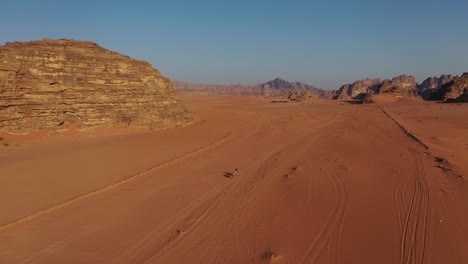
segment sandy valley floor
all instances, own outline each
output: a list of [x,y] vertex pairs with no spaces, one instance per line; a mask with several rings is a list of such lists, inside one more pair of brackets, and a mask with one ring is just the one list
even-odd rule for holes
[[[464,177],[468,176],[468,105],[430,103],[417,101],[356,105],[343,102],[322,101],[309,104],[274,104],[262,98],[242,97],[192,96],[184,93],[182,100],[200,118],[195,124],[185,127],[142,133],[112,135],[87,138],[82,136],[70,137],[45,143],[28,143],[4,134],[0,150],[0,263],[324,263],[392,264],[397,263],[468,263],[468,183]],[[382,109],[429,146],[428,150],[411,139]],[[225,177],[237,167],[241,170],[235,178]],[[445,160],[437,163],[437,155]]]

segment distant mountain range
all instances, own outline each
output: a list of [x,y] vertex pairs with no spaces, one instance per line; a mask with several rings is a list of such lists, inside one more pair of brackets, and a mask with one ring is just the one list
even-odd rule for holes
[[201,84],[197,84],[185,82],[177,81],[173,81],[173,84],[176,91],[185,91],[203,93],[223,95],[259,95],[261,90],[256,86],[252,86],[236,84],[230,85],[223,85]]
[[290,101],[305,101],[319,99],[327,99],[348,100],[353,99],[364,100],[376,95],[388,95],[396,97],[420,97],[426,100],[436,100],[461,102],[468,101],[468,73],[464,73],[462,76],[442,75],[439,77],[429,77],[420,84],[417,83],[415,77],[408,75],[402,75],[389,79],[374,79],[368,78],[356,81],[351,84],[346,84],[342,86],[338,90],[326,91],[308,84],[300,82],[291,82],[278,78],[254,86],[242,85],[217,85],[195,84],[176,81],[173,82],[174,86],[177,91],[188,91],[212,94],[225,95],[250,95],[271,97],[288,99]]
[[234,85],[218,85],[196,84],[177,81],[173,81],[174,86],[177,91],[187,91],[223,95],[250,95],[274,97],[280,97],[287,98],[293,101],[305,100],[307,98],[322,98],[327,96],[327,92],[311,85],[300,82],[290,82],[280,78],[275,79],[264,83],[261,83],[255,86],[241,85],[240,84]]

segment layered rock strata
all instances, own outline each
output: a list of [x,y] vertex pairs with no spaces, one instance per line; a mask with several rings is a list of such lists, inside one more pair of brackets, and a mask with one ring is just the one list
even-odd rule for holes
[[163,76],[148,63],[105,49],[92,42],[68,40],[53,40],[45,39],[40,41],[8,43],[0,48],[0,131],[12,133],[28,133],[35,130],[57,131],[75,123],[81,130],[93,131],[100,128],[138,128],[151,129],[175,126],[191,122],[193,118],[188,110],[183,107],[175,95],[171,81]]

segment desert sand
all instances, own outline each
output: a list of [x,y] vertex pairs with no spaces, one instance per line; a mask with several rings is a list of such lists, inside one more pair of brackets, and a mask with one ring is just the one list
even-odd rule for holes
[[[464,173],[468,173],[468,105],[448,104],[418,101],[396,101],[362,105],[331,101],[318,101],[308,104],[276,103],[257,97],[213,96],[193,96],[185,92],[180,98],[199,120],[190,126],[155,131],[109,134],[90,137],[73,133],[60,139],[27,138],[2,135],[0,149],[0,263],[304,263],[468,263],[468,188]],[[408,135],[394,120],[427,145],[429,150]],[[236,177],[228,177],[237,166],[241,172]]]

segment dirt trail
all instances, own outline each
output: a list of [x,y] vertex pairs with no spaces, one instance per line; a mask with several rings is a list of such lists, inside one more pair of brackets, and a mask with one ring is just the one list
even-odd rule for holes
[[[376,107],[329,102],[317,102],[313,104],[272,104],[261,98],[236,97],[186,96],[182,98],[200,118],[200,122],[189,127],[173,129],[144,134],[109,136],[51,143],[45,156],[39,154],[46,148],[42,145],[31,145],[1,154],[11,161],[0,164],[0,180],[9,186],[8,198],[18,207],[0,215],[4,224],[0,231],[0,263],[390,263],[432,263],[443,258],[449,263],[464,263],[451,261],[468,260],[463,238],[468,232],[465,225],[457,231],[438,224],[442,214],[467,220],[460,213],[461,203],[449,208],[447,197],[441,194],[440,189],[447,188],[444,174],[424,152],[423,148],[406,135]],[[456,252],[452,260],[441,246],[450,236],[454,239],[451,250]],[[32,196],[22,199],[23,192],[15,189],[30,181],[36,185],[27,187]],[[450,193],[457,194],[466,189],[452,181]],[[72,188],[60,177],[71,177],[78,188]],[[50,175],[51,164],[65,173]],[[224,177],[238,167],[240,172],[235,178]],[[15,179],[13,167],[22,168]],[[54,164],[59,155],[64,162]],[[4,206],[15,207],[3,200]],[[68,172],[71,163],[74,171]]]
[[[404,264],[415,263],[423,263],[425,252],[427,232],[427,227],[429,203],[429,190],[421,156],[416,150],[410,148],[410,158],[413,164],[415,172],[413,186],[409,203],[405,208],[408,208],[404,219],[400,225],[402,229],[401,252],[400,250],[401,258],[400,263]],[[400,213],[402,205],[398,203],[397,206]]]

